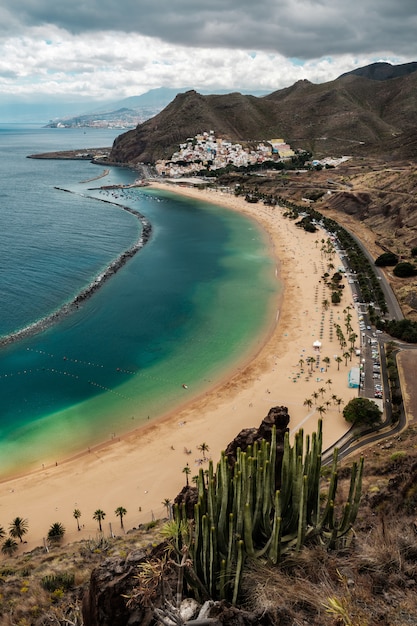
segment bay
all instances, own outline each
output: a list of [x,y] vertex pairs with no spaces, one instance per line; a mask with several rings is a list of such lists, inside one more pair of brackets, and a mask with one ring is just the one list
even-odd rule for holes
[[141,213],[152,225],[152,237],[142,250],[76,310],[44,330],[0,349],[0,471],[4,476],[51,463],[114,438],[166,413],[212,386],[261,342],[271,318],[271,305],[277,292],[274,269],[264,234],[251,220],[217,206],[147,189],[99,190],[100,186],[134,182],[135,172],[122,168],[111,168],[107,177],[94,180],[105,168],[82,161],[42,161],[25,158],[30,153],[110,145],[115,135],[104,130],[86,137],[82,131],[15,127],[0,130],[0,335],[7,335],[50,314],[69,301],[141,235],[140,221],[122,209],[123,205]]

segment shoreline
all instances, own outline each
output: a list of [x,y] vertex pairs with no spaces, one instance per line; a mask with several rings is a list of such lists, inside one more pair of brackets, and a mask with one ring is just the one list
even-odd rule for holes
[[[353,298],[348,284],[343,303],[324,314],[318,303],[322,260],[312,235],[301,230],[282,216],[281,209],[246,203],[244,199],[217,192],[186,188],[158,183],[150,186],[154,189],[184,195],[242,212],[262,226],[269,239],[282,285],[274,318],[262,338],[262,345],[256,346],[250,355],[214,386],[183,406],[113,441],[106,442],[59,463],[0,483],[1,525],[18,515],[28,519],[29,531],[24,551],[40,545],[50,525],[58,520],[66,527],[65,543],[93,536],[97,533],[96,523],[92,520],[93,511],[101,507],[107,514],[103,528],[107,534],[107,521],[118,527],[114,510],[120,505],[128,509],[124,524],[127,529],[165,515],[164,498],[173,500],[186,481],[182,471],[188,462],[192,476],[197,473],[202,460],[198,448],[204,441],[210,448],[209,455],[216,464],[220,453],[242,428],[257,427],[272,406],[283,405],[289,407],[291,433],[302,427],[309,433],[315,431],[319,415],[315,404],[306,408],[305,399],[321,388],[321,401],[329,403],[324,418],[324,450],[348,430],[339,406],[330,406],[332,394],[342,398],[344,403],[358,394],[346,386],[348,369],[344,363],[338,368],[334,362],[309,374],[305,365],[306,356],[314,353],[312,345],[326,326],[326,338],[322,338],[322,356],[333,357],[338,348],[336,341],[330,347],[328,338],[333,324],[330,312],[336,316]],[[78,532],[72,514],[75,507],[81,509],[82,530]],[[354,311],[352,324],[357,333],[358,320]]]

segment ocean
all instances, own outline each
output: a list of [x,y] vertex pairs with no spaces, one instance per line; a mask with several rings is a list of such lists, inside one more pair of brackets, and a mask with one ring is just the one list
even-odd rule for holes
[[[0,130],[0,341],[34,325],[34,331],[0,347],[0,477],[39,468],[124,434],[176,408],[211,387],[259,345],[272,322],[272,307],[278,290],[274,266],[264,233],[251,220],[219,206],[145,188],[111,190],[100,187],[134,182],[136,173],[126,168],[111,167],[108,175],[99,179],[105,168],[86,161],[39,160],[26,158],[31,154],[60,150],[109,146],[120,131],[84,129],[49,129],[28,125],[1,125]],[[153,227],[148,243],[86,300],[44,327],[38,323],[49,319],[101,276],[110,264],[140,239],[143,228],[135,213],[142,215]]]

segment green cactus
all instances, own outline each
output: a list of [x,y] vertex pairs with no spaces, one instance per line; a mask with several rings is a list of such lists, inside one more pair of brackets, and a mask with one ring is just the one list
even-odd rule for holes
[[349,494],[341,515],[337,516],[334,505],[337,488],[337,470],[338,450],[334,451],[332,466],[325,504],[321,507],[320,496],[322,450],[322,424],[320,420],[317,433],[305,438],[302,430],[298,431],[291,446],[288,432],[285,436],[279,476],[276,475],[277,460],[276,433],[274,428],[271,442],[256,443],[245,451],[238,450],[236,462],[232,470],[223,451],[215,471],[210,460],[207,483],[201,469],[198,480],[198,502],[195,507],[193,523],[186,519],[184,508],[174,507],[174,518],[177,535],[174,539],[174,545],[179,554],[185,545],[193,564],[193,573],[204,586],[208,595],[214,599],[221,598],[236,603],[239,593],[241,576],[246,558],[262,559],[276,565],[289,550],[299,551],[307,541],[318,541],[330,549],[344,544],[357,515],[361,493],[363,462],[353,464]]

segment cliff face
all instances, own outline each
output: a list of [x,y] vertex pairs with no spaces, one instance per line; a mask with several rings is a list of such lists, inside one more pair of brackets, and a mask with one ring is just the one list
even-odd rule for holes
[[417,71],[391,80],[375,80],[350,74],[330,82],[316,85],[305,80],[261,98],[237,93],[204,96],[192,91],[180,94],[159,114],[116,139],[110,157],[116,163],[144,163],[170,157],[181,142],[204,131],[214,130],[218,136],[241,142],[283,137],[293,148],[311,150],[315,156],[350,154],[362,156],[382,156],[386,158],[408,158],[417,156],[417,130],[415,124],[417,113]]

